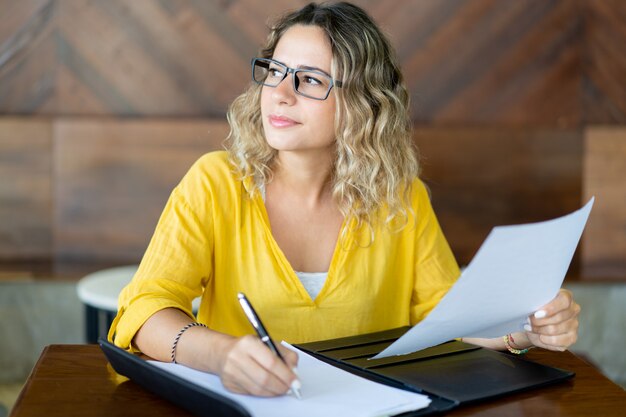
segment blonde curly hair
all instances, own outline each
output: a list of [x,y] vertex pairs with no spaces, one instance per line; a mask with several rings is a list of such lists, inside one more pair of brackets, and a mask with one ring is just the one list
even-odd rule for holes
[[[409,108],[409,98],[394,51],[388,40],[364,10],[348,2],[319,4],[311,3],[299,10],[286,14],[272,26],[265,47],[261,50],[260,57],[271,58],[282,35],[293,25],[314,25],[323,29],[330,41],[333,56],[331,74],[333,78],[342,82],[342,88],[333,88],[337,103],[335,122],[336,156],[332,174],[332,195],[346,220],[355,219],[357,228],[364,224],[371,228],[376,210],[386,209],[386,223],[405,225],[412,213],[408,204],[411,183],[419,176],[418,153],[413,141]],[[231,162],[243,179],[250,178],[249,194],[254,195],[259,185],[268,183],[272,176],[272,166],[277,153],[265,140],[260,107],[261,85],[254,83],[230,105],[227,116],[231,129],[227,142]]]

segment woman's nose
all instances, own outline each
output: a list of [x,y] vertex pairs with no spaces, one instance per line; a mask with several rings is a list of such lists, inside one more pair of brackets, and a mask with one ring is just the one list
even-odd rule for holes
[[273,98],[279,101],[284,102],[291,104],[295,99],[295,92],[293,86],[293,74],[289,73],[277,86],[273,88],[272,95]]

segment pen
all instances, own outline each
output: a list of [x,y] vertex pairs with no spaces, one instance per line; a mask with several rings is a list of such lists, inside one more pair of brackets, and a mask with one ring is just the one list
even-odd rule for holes
[[[246,297],[242,292],[238,292],[238,298],[239,302],[247,318],[255,330],[258,336],[261,340],[282,362],[286,364],[284,357],[282,356],[265,328],[256,312]],[[292,381],[291,391],[297,399],[301,399],[299,387],[300,384],[298,380]],[[295,369],[293,369],[294,373]]]

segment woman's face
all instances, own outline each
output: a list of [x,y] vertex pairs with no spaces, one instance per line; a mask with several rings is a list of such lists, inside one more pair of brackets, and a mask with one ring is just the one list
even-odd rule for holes
[[[280,152],[290,152],[307,153],[323,151],[333,152],[335,139],[334,124],[336,103],[332,90],[326,100],[316,100],[297,94],[293,87],[293,74],[289,74],[277,87],[263,86],[261,97],[261,111],[265,136],[269,145]],[[272,58],[294,69],[305,67],[317,69],[330,75],[332,56],[331,45],[322,29],[316,26],[296,25],[287,30],[278,42]]]

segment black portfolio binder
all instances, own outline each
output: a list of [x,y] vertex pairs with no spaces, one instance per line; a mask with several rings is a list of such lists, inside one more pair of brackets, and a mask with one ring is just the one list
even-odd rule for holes
[[[411,327],[404,327],[370,334],[295,345],[300,349],[328,363],[365,378],[399,388],[428,395],[432,401],[428,408],[401,415],[408,417],[441,413],[464,404],[542,386],[571,378],[575,373],[535,363],[506,353],[497,352],[461,342],[453,341],[407,355],[372,360],[368,359],[381,351],[407,331]],[[199,416],[222,416],[249,417],[249,412],[232,400],[198,386],[149,364],[142,359],[100,339],[99,343],[108,360],[118,373],[126,376],[146,389],[157,394]]]
[[388,346],[410,329],[409,326],[380,332],[356,336],[295,345],[300,349],[326,362],[363,377],[403,389],[428,395],[432,401],[429,407],[406,415],[419,416],[443,412],[463,404],[484,400],[557,382],[573,377],[573,372],[543,365],[506,353],[494,351],[458,341],[452,341],[407,355],[389,357],[375,360],[370,359]]
[[145,389],[166,399],[198,416],[227,417],[251,417],[247,410],[237,403],[228,398],[201,387],[175,375],[150,364],[140,357],[119,348],[103,339],[99,339],[98,342],[109,362],[116,372],[127,377]]

